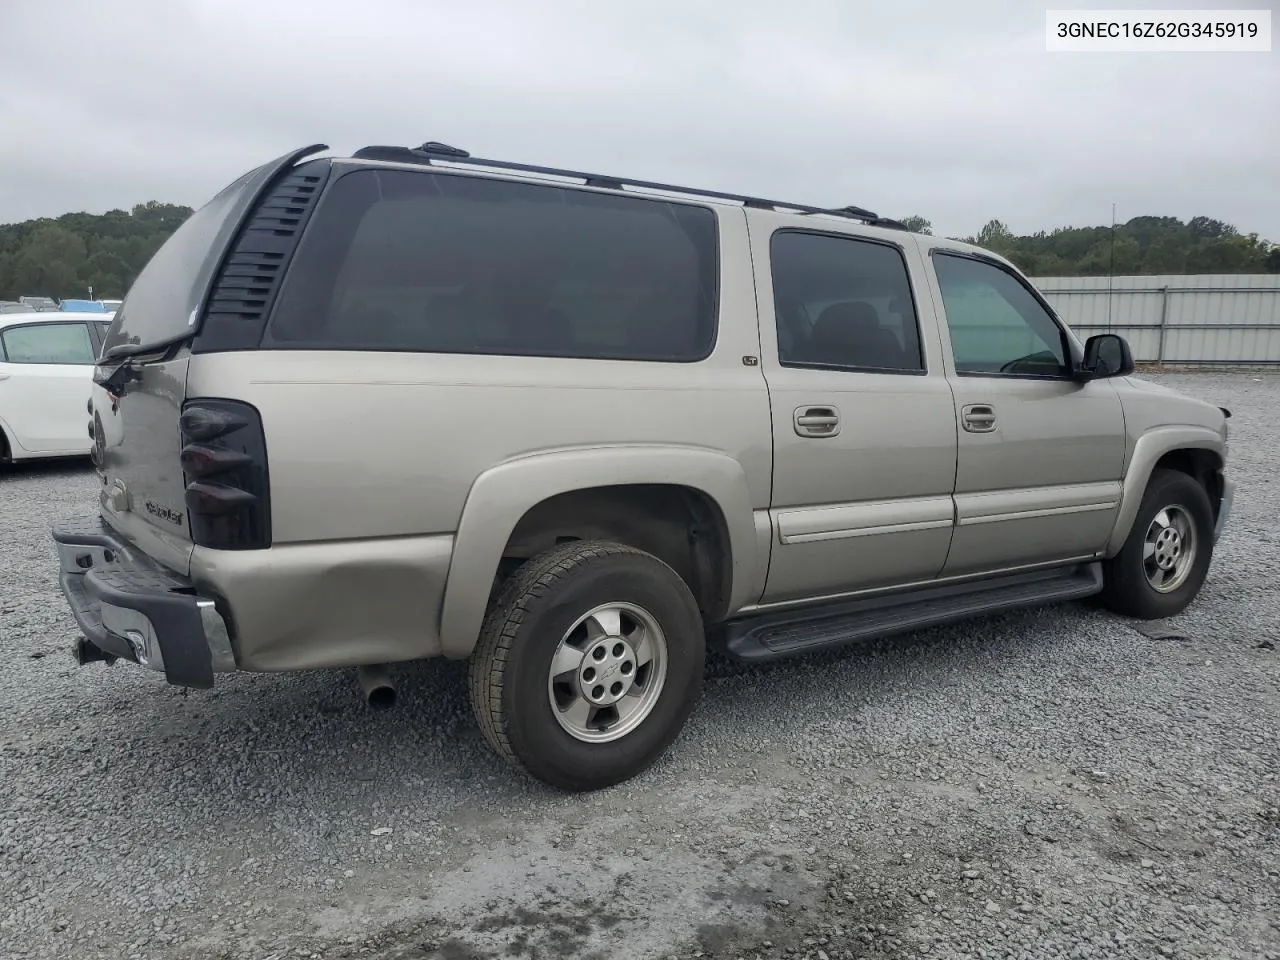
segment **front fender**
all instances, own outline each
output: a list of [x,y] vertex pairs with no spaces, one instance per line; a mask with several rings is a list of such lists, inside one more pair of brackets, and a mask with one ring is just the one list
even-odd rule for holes
[[1222,436],[1210,428],[1187,425],[1155,428],[1143,434],[1136,442],[1122,486],[1121,500],[1112,532],[1105,551],[1106,557],[1111,557],[1120,551],[1132,527],[1152,473],[1160,458],[1173,451],[1183,449],[1199,449],[1214,451],[1221,461],[1225,461],[1226,445]]
[[538,453],[507,461],[482,473],[472,485],[463,508],[448,573],[440,624],[441,650],[446,657],[458,659],[469,656],[478,639],[502,553],[517,523],[532,507],[553,496],[587,488],[636,484],[660,484],[684,486],[703,492],[719,505],[728,531],[732,563],[729,607],[731,611],[757,599],[764,586],[758,578],[757,545],[752,503],[745,473],[740,462],[720,452],[693,446],[629,445],[570,449]]

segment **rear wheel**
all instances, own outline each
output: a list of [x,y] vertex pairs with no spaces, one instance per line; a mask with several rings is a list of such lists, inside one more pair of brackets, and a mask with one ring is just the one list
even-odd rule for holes
[[701,691],[705,658],[702,618],[687,586],[671,568],[653,556],[622,544],[593,541],[561,545],[527,562],[509,578],[492,605],[470,667],[472,705],[485,738],[498,753],[549,785],[573,791],[599,789],[627,780],[651,765],[679,734]]
[[1104,563],[1104,590],[1100,598],[1104,606],[1118,613],[1142,619],[1158,619],[1178,614],[1193,601],[1205,581],[1212,557],[1214,521],[1210,502],[1204,488],[1192,477],[1174,470],[1157,470],[1151,477],[1133,526],[1119,554]]

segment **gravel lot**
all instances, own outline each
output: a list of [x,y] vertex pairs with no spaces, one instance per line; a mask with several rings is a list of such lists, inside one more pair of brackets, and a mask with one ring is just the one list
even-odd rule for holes
[[0,475],[0,639],[10,659],[0,683],[0,958],[324,958],[659,957],[1133,957],[1280,958],[1280,678],[1276,451],[1280,449],[1280,375],[1234,373],[1163,376],[1161,380],[1232,409],[1232,468],[1239,485],[1236,509],[1201,601],[1173,623],[1175,639],[1081,606],[1012,615],[829,656],[748,670],[717,663],[691,725],[666,760],[632,784],[587,798],[559,796],[517,777],[484,749],[467,709],[462,668],[433,662],[402,671],[401,703],[390,713],[367,712],[350,673],[233,677],[187,696],[131,665],[74,667],[66,653],[74,628],[58,591],[48,526],[55,517],[93,511],[94,479],[86,465],[17,468]]

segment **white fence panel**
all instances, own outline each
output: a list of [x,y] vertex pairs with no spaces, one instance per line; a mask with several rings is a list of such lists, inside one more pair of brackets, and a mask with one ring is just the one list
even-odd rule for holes
[[1206,363],[1280,363],[1280,274],[1232,275],[1085,277],[1031,278],[1033,282],[1066,323],[1083,337],[1110,330],[1127,338],[1138,362],[1187,364]]

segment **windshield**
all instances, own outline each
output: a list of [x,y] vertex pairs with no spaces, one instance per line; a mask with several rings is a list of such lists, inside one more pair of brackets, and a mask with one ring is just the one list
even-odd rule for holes
[[144,346],[169,342],[195,331],[196,314],[223,252],[261,185],[273,173],[274,165],[268,164],[250,171],[228,186],[186,220],[155,253],[129,289],[107,333],[104,351],[123,344]]

